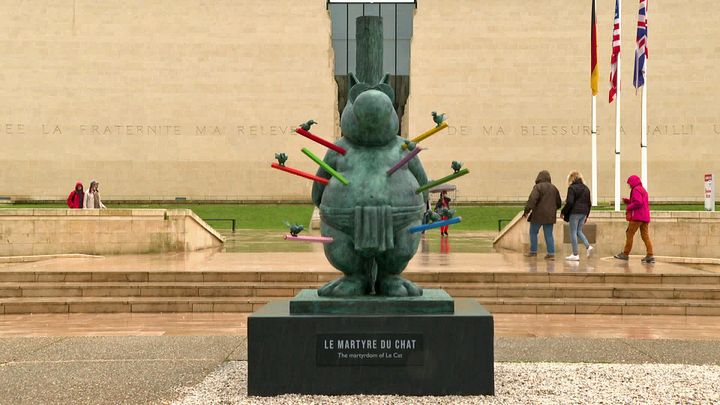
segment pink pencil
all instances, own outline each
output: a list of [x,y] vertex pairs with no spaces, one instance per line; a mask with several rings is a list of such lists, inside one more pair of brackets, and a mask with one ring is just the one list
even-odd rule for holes
[[325,243],[329,243],[333,242],[333,237],[327,237],[317,236],[319,237],[311,236],[300,236],[284,235],[284,240],[301,241],[310,242]]

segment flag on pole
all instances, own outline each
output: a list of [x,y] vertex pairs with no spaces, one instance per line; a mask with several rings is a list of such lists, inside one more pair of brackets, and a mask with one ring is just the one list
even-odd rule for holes
[[635,56],[635,61],[633,83],[634,87],[638,88],[643,86],[645,82],[645,61],[648,56],[647,43],[647,0],[640,0],[637,30]]
[[591,85],[592,95],[597,95],[598,89],[598,80],[599,74],[597,66],[597,54],[596,21],[595,0],[593,0],[592,3],[591,31]]
[[618,66],[618,58],[620,51],[620,26],[619,7],[618,0],[616,0],[614,19],[612,46],[611,67],[610,80],[609,101],[611,104],[614,100],[619,86],[618,80],[618,74],[617,70]]

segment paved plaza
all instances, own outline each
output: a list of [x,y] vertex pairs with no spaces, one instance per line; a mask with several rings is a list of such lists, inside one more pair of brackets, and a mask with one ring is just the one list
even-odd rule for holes
[[0,361],[0,397],[3,403],[33,404],[38,403],[166,403],[171,402],[191,404],[218,403],[565,403],[712,403],[720,400],[715,384],[720,376],[720,342],[704,340],[610,338],[532,337],[497,336],[495,344],[496,356],[496,397],[401,398],[397,397],[308,397],[288,396],[262,398],[246,397],[247,349],[245,336],[163,336],[124,336],[1,338]]
[[[0,397],[3,403],[171,403],[194,404],[217,403],[437,403],[710,403],[720,401],[714,384],[720,377],[720,316],[663,316],[495,313],[496,397],[308,397],[286,396],[271,398],[247,397],[247,312],[231,313],[112,313],[16,314],[0,315]],[[275,242],[269,233],[251,243],[240,235],[224,252],[210,251],[182,254],[58,258],[34,262],[0,264],[0,271],[22,273],[84,271],[120,272],[138,269],[154,273],[232,271],[241,272],[332,272],[317,248],[293,253],[291,262],[286,259],[294,245]],[[450,253],[431,235],[408,269],[408,274],[444,273],[545,274],[696,276],[717,274],[716,266],[659,262],[653,266],[641,265],[638,259],[625,264],[600,256],[574,263],[523,258],[519,253],[495,252],[486,246],[487,235],[470,235],[466,238],[449,239]]]
[[0,9],[0,145],[0,404],[270,404],[720,404],[720,216],[718,212],[720,55],[717,1],[654,1],[302,0],[164,1],[1,0]]
[[[199,251],[155,254],[73,257],[60,257],[34,262],[30,256],[26,261],[0,262],[0,271],[34,272],[45,271],[59,272],[68,271],[109,271],[185,272],[220,271],[245,272],[261,271],[270,272],[329,272],[339,274],[328,262],[319,244],[301,244],[283,241],[281,231],[239,230],[236,234],[224,233],[227,239],[223,250],[209,249]],[[404,272],[411,273],[450,272],[489,273],[539,273],[624,274],[689,275],[720,274],[720,265],[689,263],[682,263],[683,258],[676,258],[678,262],[667,262],[661,259],[653,266],[647,266],[640,263],[641,256],[627,262],[615,260],[609,255],[595,254],[578,262],[563,261],[559,251],[556,260],[530,259],[526,258],[520,253],[507,250],[495,250],[492,246],[493,232],[462,232],[454,233],[450,239],[440,239],[435,232],[423,238],[417,253]]]

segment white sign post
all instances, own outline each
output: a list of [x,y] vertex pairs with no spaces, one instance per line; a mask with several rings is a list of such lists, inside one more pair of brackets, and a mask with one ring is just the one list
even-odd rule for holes
[[716,197],[715,180],[713,174],[704,174],[704,181],[705,211],[715,211],[715,203]]

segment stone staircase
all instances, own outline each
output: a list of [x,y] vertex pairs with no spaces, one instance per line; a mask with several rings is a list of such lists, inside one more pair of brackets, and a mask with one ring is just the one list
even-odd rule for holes
[[[339,275],[333,271],[289,272],[277,271],[233,272],[229,271],[112,271],[0,271],[0,314],[44,313],[163,312],[252,312],[271,300],[292,297],[302,289],[314,288]],[[439,271],[435,272],[407,272],[406,276],[427,288],[443,288],[453,297],[475,298],[493,313],[594,314],[720,315],[720,274],[616,274],[499,272],[482,273]]]

